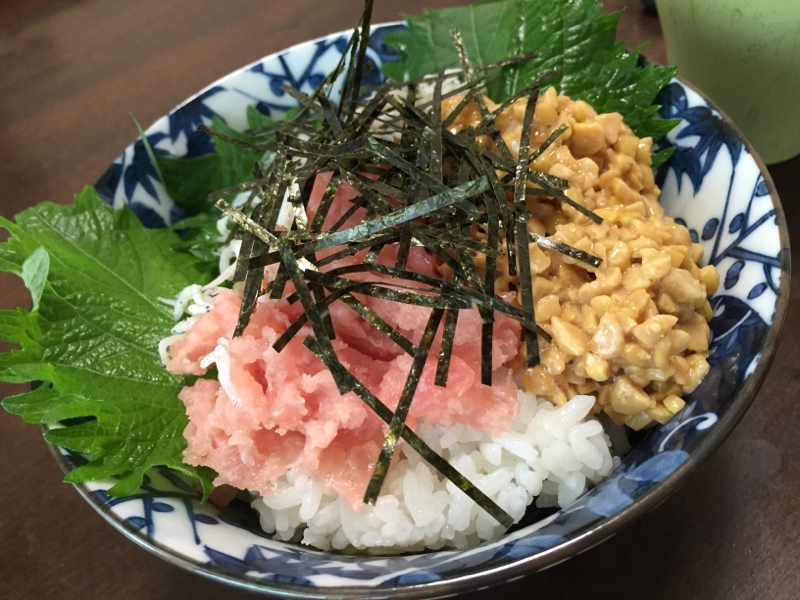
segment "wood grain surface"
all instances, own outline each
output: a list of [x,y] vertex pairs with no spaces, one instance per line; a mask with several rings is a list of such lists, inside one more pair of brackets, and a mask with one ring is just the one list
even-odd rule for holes
[[[6,218],[44,199],[64,203],[99,174],[136,135],[128,113],[134,113],[142,123],[150,123],[206,84],[257,58],[302,41],[354,25],[361,10],[359,0],[1,0],[0,5],[0,214]],[[772,370],[748,413],[722,447],[666,502],[601,545],[545,571],[496,588],[467,595],[472,600],[512,597],[546,599],[791,599],[800,597],[800,406],[798,399],[800,352],[797,267],[785,331]],[[252,594],[229,588],[174,567],[128,541],[100,518],[62,478],[38,429],[0,410],[0,599],[168,599],[253,598]],[[641,13],[635,0],[606,1],[606,10],[624,8],[619,37],[631,46],[653,39],[646,55],[663,63],[664,47],[657,19]],[[800,158],[771,167],[792,234],[800,228]],[[420,14],[423,5],[433,8],[466,3],[458,0],[377,0],[375,21],[396,20],[398,12]],[[17,278],[0,274],[0,309],[27,305],[29,297]],[[20,390],[19,386],[1,385],[2,397]],[[797,266],[800,243],[795,243],[791,258]]]

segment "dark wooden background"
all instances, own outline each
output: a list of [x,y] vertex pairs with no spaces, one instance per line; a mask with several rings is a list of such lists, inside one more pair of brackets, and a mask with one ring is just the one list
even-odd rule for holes
[[[128,112],[147,125],[208,83],[253,60],[296,43],[354,25],[360,12],[360,0],[0,0],[0,214],[6,218],[44,199],[64,203],[99,174],[136,135]],[[800,344],[800,314],[797,309],[799,267],[792,281],[793,300],[773,368],[749,412],[723,446],[666,502],[598,547],[546,571],[495,589],[469,595],[470,600],[498,597],[656,599],[791,599],[800,597],[800,406],[798,399]],[[0,599],[170,599],[251,598],[255,596],[193,575],[152,556],[112,529],[65,483],[37,428],[0,410]],[[632,46],[652,39],[647,56],[664,63],[664,47],[657,19],[639,12],[637,0],[605,1],[606,9],[627,8],[620,25],[620,39]],[[800,158],[769,168],[780,192],[792,234],[800,227]],[[462,0],[377,0],[375,21],[396,20],[398,11],[418,15],[424,6],[434,8],[466,3]],[[17,278],[0,273],[0,309],[26,305],[29,297]],[[17,391],[19,386],[2,385],[2,397]],[[795,241],[792,262],[800,264]]]

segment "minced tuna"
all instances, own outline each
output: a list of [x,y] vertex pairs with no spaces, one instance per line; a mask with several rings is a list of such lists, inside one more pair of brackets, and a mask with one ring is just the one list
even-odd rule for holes
[[[180,393],[190,420],[184,434],[187,440],[186,463],[211,467],[219,474],[215,482],[270,495],[277,479],[291,468],[336,491],[354,507],[358,508],[385,436],[386,426],[353,392],[340,396],[329,370],[301,342],[313,332],[306,326],[279,354],[271,347],[276,339],[302,312],[300,305],[261,297],[242,337],[232,338],[241,303],[234,291],[225,290],[215,297],[211,310],[198,319],[184,337],[171,345],[167,367],[173,373],[202,375],[215,363],[219,379],[199,379]],[[481,319],[476,309],[460,311],[447,387],[434,385],[439,338],[435,343],[412,403],[408,424],[413,427],[419,419],[446,427],[461,425],[495,436],[508,429],[518,413],[517,389],[507,369],[493,387],[480,384],[480,355]],[[331,341],[340,361],[388,407],[395,408],[413,359],[343,303],[337,302],[329,308],[336,338]],[[358,298],[415,344],[420,340],[431,310],[355,294]],[[520,323],[498,313],[495,319],[492,362],[495,371],[517,355],[520,345]],[[407,269],[438,277],[439,260],[422,248],[412,248]],[[356,191],[343,183],[328,218],[345,211]],[[313,210],[330,176],[319,176],[309,212]],[[394,264],[396,248],[387,246],[378,258],[380,264]],[[352,274],[351,279],[389,281],[388,277],[367,273]],[[340,266],[363,260],[362,254],[334,264]]]

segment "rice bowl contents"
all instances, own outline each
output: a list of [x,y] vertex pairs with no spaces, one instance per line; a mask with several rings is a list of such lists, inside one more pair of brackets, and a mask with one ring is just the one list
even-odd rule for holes
[[[711,215],[718,220],[717,233],[724,242],[729,219],[741,211],[728,211],[725,192],[719,177],[707,177],[703,164],[718,171],[729,166],[727,152],[699,159],[701,167],[687,174],[683,152],[690,153],[693,139],[684,139],[694,121],[687,116],[668,140],[660,137],[669,124],[659,117],[677,112],[684,118],[682,104],[707,106],[674,78],[669,67],[652,68],[620,94],[612,89],[622,78],[606,81],[594,75],[612,71],[604,53],[586,53],[596,71],[586,73],[576,87],[572,61],[564,62],[564,76],[551,79],[552,90],[518,96],[509,83],[532,81],[530,77],[510,77],[503,93],[483,83],[471,89],[485,94],[486,110],[491,111],[515,98],[510,109],[488,124],[479,106],[467,103],[455,120],[446,104],[464,103],[461,94],[441,99],[442,111],[431,110],[435,93],[433,69],[413,71],[413,64],[404,77],[394,65],[418,61],[427,44],[408,44],[411,61],[384,55],[375,42],[406,36],[405,25],[387,25],[372,33],[368,57],[377,49],[381,72],[368,77],[377,96],[388,85],[401,90],[403,81],[425,78],[417,89],[416,114],[408,94],[391,92],[394,103],[381,109],[382,119],[395,130],[387,132],[373,121],[363,136],[353,132],[351,116],[338,121],[346,126],[343,138],[335,139],[335,118],[326,118],[324,101],[297,100],[307,113],[305,119],[293,119],[294,109],[280,121],[273,121],[261,98],[257,105],[241,98],[242,81],[267,78],[271,95],[284,80],[273,76],[285,63],[304,62],[320,40],[266,58],[220,81],[220,93],[208,104],[214,117],[197,114],[203,93],[153,125],[107,169],[96,190],[88,187],[70,207],[37,206],[18,216],[10,241],[2,246],[27,278],[35,309],[24,315],[28,339],[20,338],[31,369],[3,368],[4,377],[36,376],[50,386],[3,402],[3,408],[28,420],[48,424],[67,414],[77,417],[48,432],[47,439],[70,455],[59,463],[72,481],[82,484],[81,493],[118,525],[119,529],[135,536],[145,545],[194,570],[263,590],[287,589],[324,596],[328,590],[308,587],[349,585],[342,593],[364,593],[376,583],[390,594],[404,593],[403,587],[419,588],[431,567],[436,576],[431,588],[452,582],[462,590],[476,580],[480,585],[524,574],[526,565],[541,568],[585,549],[663,498],[697,463],[682,458],[703,458],[729,430],[763,377],[777,327],[761,309],[771,307],[772,291],[779,295],[776,311],[785,307],[785,284],[778,289],[770,278],[752,291],[767,290],[764,299],[742,302],[763,317],[734,323],[734,335],[723,335],[735,316],[726,300],[729,285],[710,301],[715,310],[711,325],[715,334],[710,373],[699,390],[684,400],[683,396],[702,378],[706,360],[705,300],[697,307],[693,292],[675,303],[677,287],[690,276],[689,287],[713,291],[714,269],[702,270],[690,241],[702,238],[709,253],[715,242],[707,240]],[[424,399],[424,388],[410,405],[413,415],[400,417],[403,401],[373,404],[363,390],[343,391],[335,367],[321,351],[324,340],[317,323],[298,327],[293,336],[304,341],[279,348],[290,330],[306,316],[307,297],[301,298],[293,278],[279,291],[281,270],[291,258],[275,262],[277,247],[270,238],[287,241],[308,286],[327,282],[328,269],[361,267],[378,258],[379,245],[363,247],[364,252],[335,264],[327,262],[341,248],[346,250],[363,243],[358,237],[309,256],[303,250],[331,231],[342,233],[355,221],[341,217],[366,208],[361,225],[389,217],[409,206],[435,199],[440,190],[427,184],[417,191],[419,181],[385,158],[364,152],[324,163],[315,154],[301,152],[315,146],[329,153],[364,142],[365,136],[448,188],[447,194],[463,185],[464,155],[481,145],[483,165],[472,162],[466,183],[480,186],[482,178],[492,174],[501,184],[466,201],[481,212],[470,222],[459,204],[449,209],[457,227],[441,226],[447,211],[438,210],[395,226],[396,231],[409,227],[413,234],[400,239],[410,243],[407,265],[430,260],[421,270],[444,283],[465,286],[461,264],[476,269],[481,292],[536,319],[539,326],[537,345],[540,354],[538,368],[530,364],[530,328],[512,312],[494,311],[493,317],[512,316],[504,326],[518,330],[515,337],[495,336],[489,339],[488,379],[502,388],[510,380],[515,385],[497,396],[506,408],[516,406],[518,414],[498,436],[458,423],[452,414],[449,428],[423,414],[417,400]],[[371,449],[362,444],[362,455],[344,456],[344,467],[326,474],[346,475],[338,487],[347,493],[350,464],[365,465],[360,490],[350,490],[351,503],[333,485],[325,484],[326,473],[310,470],[314,457],[328,452],[302,430],[336,428],[334,440],[337,445],[355,422],[339,408],[362,414],[367,406],[365,422],[379,416]],[[413,366],[428,327],[401,330],[387,323],[390,332],[408,343],[403,355],[388,341],[348,314],[347,331],[361,354],[388,364],[398,358]],[[452,309],[458,316],[458,327],[450,331],[471,337],[471,376],[482,381],[472,389],[477,392],[487,385],[486,313],[479,311],[480,327],[461,328],[476,315],[454,304],[443,309],[445,327],[440,329],[428,356],[439,354],[434,380],[438,377],[449,334],[446,328]],[[657,272],[649,273],[646,286],[630,292],[622,280],[625,272],[644,274],[646,252],[660,259],[647,267],[664,267],[663,247],[634,247],[652,234],[641,222],[657,233],[656,245],[681,246],[666,251],[689,254],[691,260],[671,264],[681,278],[666,284]],[[295,417],[292,431],[278,431],[276,410],[289,417],[293,407],[275,408],[291,396],[272,398],[268,383],[296,385],[291,376],[314,380],[317,390],[299,389],[300,405],[314,410]],[[770,193],[758,207],[777,212],[777,221],[769,220],[771,240],[784,239],[779,206],[766,174],[745,151],[741,152],[756,195]],[[690,240],[669,221],[651,223],[647,211],[657,212],[656,189],[646,185],[650,146],[648,136],[653,134],[652,170],[665,180],[664,209],[691,228]],[[408,423],[384,472],[378,496],[369,496],[366,471],[378,472],[395,420]],[[544,423],[544,431],[521,432],[532,413],[553,417],[580,404],[582,420],[567,429]],[[630,253],[630,263],[619,265],[620,283],[585,302],[579,296],[602,279],[616,251],[624,259],[623,244]],[[171,146],[165,136],[194,127],[199,119],[203,146],[190,149],[190,156],[180,157],[184,143]],[[591,108],[554,91],[571,88],[572,97],[595,102],[599,113],[617,110],[625,114],[623,121],[642,139],[633,144],[621,123],[616,140],[612,134],[619,115],[594,115]],[[584,219],[549,189],[533,182],[540,175],[556,185],[556,191],[603,216],[605,224]],[[90,327],[72,333],[50,315],[73,315],[70,299],[58,292],[65,286],[81,294],[75,305],[79,319]],[[438,131],[434,114],[440,114],[444,153],[438,174],[434,163],[420,168],[425,148],[437,149],[428,133]],[[412,298],[448,299],[440,289],[406,279],[394,288]],[[355,54],[341,51],[348,35],[335,34],[324,39],[330,51],[322,63],[327,73],[337,57]],[[538,40],[523,49],[541,48],[545,65],[560,65],[560,55],[572,53],[569,44],[555,50]],[[488,196],[497,201],[494,209],[510,208],[518,217],[511,223],[490,221]],[[72,353],[69,363],[58,362],[58,350],[66,340],[86,341],[79,353]],[[63,224],[63,236],[38,236],[37,225],[55,217]],[[492,364],[492,346],[506,339],[514,342],[500,367]],[[582,249],[601,260],[599,265],[546,245],[566,242],[567,248]],[[162,190],[151,171],[141,169],[148,143],[154,146],[150,156],[154,168],[163,167]],[[369,199],[360,186],[343,177],[342,167],[390,205],[388,209]],[[702,139],[727,144],[725,120],[714,116],[712,122],[721,125]],[[430,250],[430,242],[414,236],[416,225],[426,226],[444,246]],[[86,252],[79,256],[63,255],[61,238],[75,239]],[[314,182],[314,201],[324,206],[329,191],[337,191],[341,200],[314,214],[310,194]],[[325,317],[323,299],[336,295],[339,289],[308,289]],[[695,349],[680,349],[686,338],[678,331],[695,321]],[[398,264],[401,253],[383,248],[377,267]],[[728,191],[738,197],[750,191],[735,164],[736,180]],[[169,230],[150,230],[153,205],[170,226]],[[533,170],[527,174],[532,184],[519,189],[519,168],[526,168],[525,147]],[[449,384],[459,383],[459,351],[449,355],[453,362]],[[355,121],[369,107],[371,96],[362,95],[355,104]],[[543,0],[569,9],[595,0]],[[36,309],[42,270],[53,285],[44,289],[38,315]],[[348,369],[356,364],[362,381],[369,366],[348,361],[347,351],[340,357]],[[733,293],[741,300],[751,277],[748,271]],[[470,50],[470,54],[495,64],[504,57]],[[226,477],[251,481],[237,484],[255,489],[241,490],[222,483]],[[143,521],[127,518],[138,509],[148,524],[136,532],[130,527]],[[276,228],[266,217],[277,203],[282,207]],[[393,316],[407,310],[400,301],[380,313]],[[375,297],[358,293],[351,298],[366,308]],[[275,320],[266,332],[262,324],[270,316],[258,314],[267,305]],[[664,106],[657,117],[652,103],[659,88]],[[498,68],[477,69],[478,78],[492,79]],[[243,327],[241,316],[250,302],[257,308]],[[330,346],[348,343],[339,332],[331,332]],[[535,63],[520,71],[537,75],[546,69]],[[312,402],[318,398],[330,406],[329,414],[323,414]],[[517,134],[533,129],[531,143],[516,140]],[[164,495],[176,510],[164,515],[170,508],[153,501]],[[498,250],[494,267],[481,248]],[[131,261],[116,261],[117,255],[139,260],[141,268],[130,268]],[[442,94],[465,86],[463,77],[452,87],[442,85]],[[75,364],[83,379],[63,377]],[[629,429],[653,426],[651,432],[632,435]],[[476,484],[469,492],[453,473]],[[651,477],[641,465],[645,461],[659,470]],[[492,505],[475,498],[474,489],[481,489]],[[329,214],[324,230],[315,222],[320,214]],[[661,164],[676,146],[679,153],[671,163]],[[618,174],[605,177],[605,165],[617,166]],[[458,237],[459,246],[445,246],[446,236]],[[281,143],[285,131],[291,137],[288,146],[275,148]],[[537,112],[530,127],[523,127],[528,114]],[[509,255],[513,248],[526,259],[517,261]],[[406,128],[417,136],[404,145]],[[259,236],[252,224],[265,227],[267,235]],[[82,225],[87,222],[102,224],[87,232]],[[334,103],[338,99],[335,88],[325,95]],[[394,283],[386,279],[380,290],[390,291]],[[495,142],[501,131],[508,149]],[[596,487],[606,471],[611,456],[611,473]],[[523,266],[529,268],[530,278],[518,275]],[[486,308],[479,293],[473,306]],[[231,158],[237,172],[225,173]],[[262,246],[255,251],[249,244],[257,239]],[[389,352],[373,357],[370,348]],[[750,344],[742,355],[738,341]],[[618,382],[615,403],[609,393]],[[272,347],[280,357],[266,349],[281,331]],[[112,197],[116,200],[113,208],[103,202]],[[526,297],[525,280],[534,288]],[[322,72],[313,68],[314,56],[306,72]],[[289,181],[282,189],[271,181]],[[633,99],[639,108],[632,111],[628,99]],[[542,104],[542,111],[529,110],[534,104]],[[663,459],[677,458],[662,469]],[[432,456],[451,468],[449,474]],[[343,306],[332,308],[334,320]],[[764,351],[753,359],[750,349]],[[370,276],[373,283],[379,279],[375,269]],[[356,270],[343,277],[354,281]],[[555,23],[556,30],[566,29],[566,24]],[[718,418],[723,427],[710,428]],[[280,149],[290,158],[281,162]],[[151,182],[156,190],[144,194]],[[547,438],[549,431],[557,431],[557,437]],[[197,566],[194,556],[204,551]],[[710,262],[718,262],[716,248]],[[537,311],[528,303],[533,295]],[[214,462],[220,473],[206,466]],[[511,242],[511,231],[521,243]],[[750,376],[752,385],[740,386]],[[319,137],[311,129],[325,130]],[[198,152],[203,160],[190,160]],[[359,327],[366,337],[355,336]],[[675,421],[656,426],[674,416]],[[281,296],[287,304],[274,303]],[[185,500],[174,498],[177,490]],[[300,90],[311,91],[305,82]],[[756,263],[744,260],[749,269]],[[213,323],[219,317],[228,323]]]
[[[574,102],[550,88],[538,98],[532,137],[540,143],[561,124],[567,128],[533,163],[533,168],[570,181],[567,196],[604,216],[606,222],[596,225],[577,211],[540,195],[528,200],[528,230],[604,258],[600,267],[590,267],[530,243],[530,262],[538,323],[553,339],[542,343],[542,364],[526,369],[520,322],[495,314],[491,362],[493,386],[481,384],[481,316],[476,308],[459,311],[447,386],[435,386],[436,359],[443,337],[440,329],[420,378],[407,422],[426,442],[517,521],[534,498],[539,506],[566,506],[609,473],[613,464],[608,439],[595,415],[599,411],[636,429],[667,420],[683,406],[681,397],[697,385],[707,369],[708,295],[715,288],[714,268],[699,269],[698,246],[692,246],[686,229],[663,215],[649,162],[651,141],[637,139],[617,115],[596,115],[586,103]],[[307,324],[279,353],[271,346],[303,312],[299,304],[260,296],[242,336],[232,337],[242,301],[236,292],[215,288],[216,297],[195,302],[187,331],[170,339],[168,370],[202,376],[215,364],[218,378],[202,378],[179,394],[188,416],[186,463],[213,468],[219,475],[215,481],[259,494],[254,503],[266,531],[322,549],[395,551],[465,546],[500,535],[504,528],[402,442],[374,508],[361,502],[386,434],[384,423],[352,392],[340,394],[331,372],[300,340],[313,332]],[[328,307],[335,336],[330,340],[341,362],[393,411],[397,406],[413,358],[341,302]],[[354,294],[358,300],[416,345],[423,336],[430,309]],[[344,181],[335,190],[322,230],[339,221],[344,229],[362,222],[366,209],[350,210],[360,193]],[[410,247],[406,269],[426,276],[450,278],[449,267],[425,248]],[[510,274],[507,253],[497,260],[496,294],[511,304],[522,305],[519,276]],[[516,154],[524,105],[520,99],[497,117],[498,129]],[[331,172],[317,175],[304,218],[312,222],[331,180]],[[375,257],[375,264],[392,265],[398,260],[397,246],[386,245]],[[452,125],[454,133],[468,126],[477,111],[468,103]],[[365,260],[366,250],[335,260],[328,268],[357,265]],[[477,224],[472,238],[484,241],[488,230]],[[267,268],[264,286],[275,280],[276,270]],[[477,269],[485,269],[484,257],[472,254]],[[349,279],[366,281],[366,273],[355,273]],[[388,275],[376,278],[391,286]]]

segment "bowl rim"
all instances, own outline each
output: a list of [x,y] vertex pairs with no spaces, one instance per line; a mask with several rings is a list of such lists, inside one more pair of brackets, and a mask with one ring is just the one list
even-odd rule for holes
[[[362,586],[313,587],[247,575],[234,576],[217,567],[177,554],[174,550],[128,526],[122,518],[107,509],[86,484],[73,484],[80,495],[109,523],[129,539],[165,561],[196,574],[245,590],[288,598],[316,599],[385,597],[420,598],[442,597],[470,591],[475,591],[523,577],[556,565],[601,543],[659,505],[680,487],[693,472],[715,452],[739,422],[753,401],[771,366],[782,332],[788,307],[791,275],[791,257],[787,224],[779,196],[766,165],[733,121],[706,94],[677,74],[675,79],[699,95],[731,128],[752,156],[767,186],[773,204],[780,240],[782,270],[772,323],[764,339],[760,356],[754,370],[720,415],[717,423],[685,461],[664,479],[640,495],[635,502],[575,537],[550,548],[497,567],[425,582],[393,585],[379,588]],[[354,29],[346,29],[295,44],[257,59],[224,75],[178,104],[165,115],[170,115],[235,74],[304,46],[349,33]],[[66,474],[73,469],[59,449],[47,444],[56,461]],[[404,20],[373,24],[374,29],[402,25]]]

